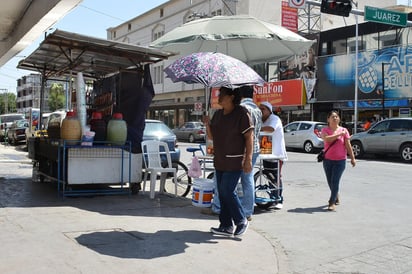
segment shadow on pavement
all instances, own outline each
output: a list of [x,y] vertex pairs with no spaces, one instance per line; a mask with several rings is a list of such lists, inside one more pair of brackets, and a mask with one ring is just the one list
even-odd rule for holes
[[316,207],[298,208],[293,209],[289,209],[288,212],[295,213],[301,213],[312,214],[318,212],[324,212],[322,213],[328,212],[327,209],[327,205],[323,205],[323,206]]
[[[136,195],[105,195],[70,197],[62,197],[57,194],[57,184],[50,182],[32,182],[31,178],[5,179],[0,177],[0,207],[32,207],[73,207],[84,210],[101,213],[107,215],[119,216],[123,215],[130,216],[141,216],[156,217],[154,216],[177,218],[185,218],[208,219],[208,216],[200,214],[199,208],[193,206],[191,202],[191,197],[176,197],[173,195],[162,195],[156,193],[155,199],[150,199],[148,192],[144,193],[140,192]],[[183,210],[175,210],[180,207]]]
[[144,259],[151,259],[170,256],[182,253],[189,247],[188,243],[193,244],[216,244],[219,242],[214,240],[220,239],[208,232],[195,231],[191,230],[178,231],[160,230],[153,233],[145,233],[137,231],[126,231],[119,229],[111,230],[86,233],[79,232],[75,233],[64,233],[70,238],[82,245],[100,254],[121,258]]

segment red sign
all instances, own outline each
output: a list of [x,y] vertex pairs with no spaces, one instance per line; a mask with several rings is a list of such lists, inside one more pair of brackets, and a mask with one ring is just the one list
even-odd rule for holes
[[298,32],[298,10],[295,8],[289,7],[289,6],[288,2],[284,1],[282,1],[282,17],[281,25],[286,28],[296,33]]
[[[291,80],[286,80],[275,82],[270,82],[266,83],[262,86],[254,86],[254,101],[258,106],[261,102],[266,101],[270,102],[274,106],[278,107],[291,106],[301,106],[306,104],[306,98],[303,81],[302,79],[295,79]],[[218,109],[222,107],[218,103],[219,88],[212,88],[211,99],[211,109]]]
[[274,106],[278,107],[287,106],[300,106],[306,104],[306,97],[304,91],[303,79],[294,79],[292,80],[286,80],[282,81],[265,83],[264,86],[254,86],[254,102],[259,105],[260,102],[266,101],[270,102]]

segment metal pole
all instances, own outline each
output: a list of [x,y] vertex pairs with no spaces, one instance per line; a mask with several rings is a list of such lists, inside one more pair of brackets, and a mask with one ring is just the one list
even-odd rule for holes
[[[358,42],[358,16],[359,15],[355,14],[355,33],[356,38],[355,41],[355,77],[354,106],[354,127],[353,131],[355,135],[357,133],[358,115],[358,53],[359,49]],[[356,6],[357,8],[358,4],[356,1]]]
[[385,103],[384,105],[385,101],[385,74],[384,70],[385,64],[383,61],[381,65],[382,67],[382,72],[381,70],[382,76],[382,119],[384,119],[385,113]]

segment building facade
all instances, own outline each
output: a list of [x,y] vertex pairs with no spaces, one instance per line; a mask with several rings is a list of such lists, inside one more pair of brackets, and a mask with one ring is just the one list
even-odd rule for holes
[[[107,30],[107,38],[113,40],[146,46],[161,36],[186,22],[200,18],[221,15],[234,15],[247,14],[268,22],[280,25],[282,16],[282,1],[264,0],[194,0],[190,1],[182,0],[171,0],[121,24]],[[152,65],[152,77],[156,95],[151,105],[148,117],[165,121],[172,128],[181,124],[186,121],[199,120],[201,112],[195,110],[195,106],[201,103],[205,106],[205,88],[199,84],[172,83],[170,79],[165,78],[164,68],[180,56],[176,55],[168,60]],[[299,10],[299,30],[310,39],[317,39],[318,43],[312,54],[325,56],[334,54],[347,55],[351,53],[356,37],[351,34],[346,36],[329,38],[337,42],[332,44],[324,38],[329,35],[321,33],[329,31],[330,35],[336,34],[335,30],[355,25],[355,16],[344,17],[320,13],[319,7],[308,6],[303,10]],[[319,102],[316,97],[322,93],[318,90],[323,85],[316,85],[312,98],[307,98],[306,103],[290,107],[277,106],[285,122],[300,119],[323,119],[322,115],[316,114],[331,106],[337,101]],[[293,73],[285,74],[289,68],[293,71],[296,67],[296,60],[301,57],[296,57],[287,62],[265,64],[254,66],[254,69],[268,81],[298,78],[302,77],[302,73]],[[357,9],[363,10],[365,5],[381,7],[396,6],[396,0],[383,0],[378,2],[370,0],[360,2]],[[386,47],[390,42],[382,42],[391,35],[379,35],[377,43]],[[361,44],[362,50],[372,49],[375,45],[364,40]],[[311,77],[321,78],[317,75],[318,67],[323,64],[316,64],[313,69],[315,74]],[[358,22],[363,24],[363,19],[358,15]],[[311,29],[313,25],[319,26],[318,30]],[[340,44],[339,40],[344,40],[345,44]],[[366,35],[361,38],[369,39]],[[305,32],[305,26],[309,29]]]
[[16,108],[17,112],[22,113],[28,113],[31,108],[42,108],[42,113],[50,112],[50,108],[48,103],[49,99],[50,89],[54,83],[65,84],[61,81],[55,80],[46,80],[44,88],[43,100],[41,100],[41,86],[42,78],[41,74],[32,73],[28,75],[24,76],[17,80],[17,87]]

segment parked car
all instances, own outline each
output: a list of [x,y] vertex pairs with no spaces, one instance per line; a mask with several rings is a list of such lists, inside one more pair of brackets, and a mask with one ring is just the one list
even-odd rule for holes
[[151,140],[153,139],[162,141],[167,142],[170,153],[172,161],[176,162],[180,160],[180,149],[177,148],[177,140],[176,136],[170,128],[166,124],[161,121],[156,120],[146,119],[145,122],[145,128],[143,134],[143,140]]
[[196,141],[205,141],[206,135],[206,129],[203,123],[201,122],[185,122],[181,127],[177,128],[176,127],[173,131],[176,135],[178,140],[186,141],[187,140],[191,143],[195,142]]
[[26,119],[20,119],[22,120],[17,120],[13,122],[7,131],[8,142],[11,144],[15,145],[19,143],[19,142],[26,141],[26,133],[25,135],[26,130],[29,126],[29,121]]
[[412,118],[392,118],[380,121],[375,124],[367,131],[352,135],[351,142],[355,157],[360,158],[366,153],[370,153],[386,155],[391,154],[398,155],[403,161],[412,162]]
[[[356,123],[352,122],[346,122],[348,123],[343,123],[342,126],[348,129],[350,135],[354,134],[354,124]],[[358,122],[357,125],[357,133],[360,132],[361,132],[365,131],[364,124],[366,123],[362,122]]]
[[287,148],[291,148],[304,150],[307,153],[311,153],[317,149],[323,149],[323,141],[320,136],[322,128],[327,126],[327,124],[323,122],[309,121],[296,121],[288,124],[284,127],[284,132],[285,144]]
[[12,124],[14,121],[18,120],[25,119],[24,114],[16,113],[12,113],[8,114],[1,114],[0,117],[0,140],[1,142],[4,141],[4,138],[8,129]]

